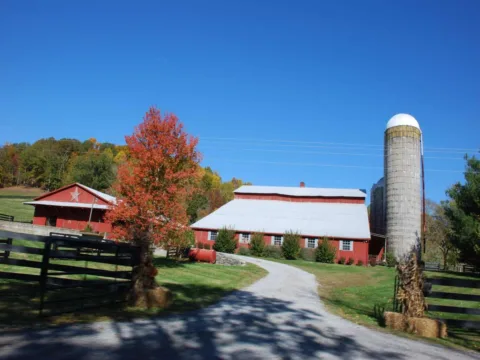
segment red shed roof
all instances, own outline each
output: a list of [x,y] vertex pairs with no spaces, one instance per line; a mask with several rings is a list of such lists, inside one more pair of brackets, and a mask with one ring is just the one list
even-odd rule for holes
[[52,195],[63,191],[72,187],[77,186],[83,189],[88,192],[94,196],[103,200],[108,203],[113,204],[117,203],[116,202],[116,198],[112,196],[94,189],[79,183],[73,183],[41,195],[33,199],[36,201],[43,199]]
[[[36,206],[38,205],[49,206],[84,208],[92,208],[106,210],[112,205],[116,204],[116,198],[112,196],[91,188],[79,183],[73,183],[42,195],[34,199],[34,201],[26,202],[24,204]],[[69,189],[75,189],[69,193]]]

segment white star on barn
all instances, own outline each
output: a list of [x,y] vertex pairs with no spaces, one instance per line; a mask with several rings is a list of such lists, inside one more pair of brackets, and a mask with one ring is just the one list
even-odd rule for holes
[[79,195],[82,194],[78,191],[78,187],[77,189],[76,187],[74,192],[70,192],[71,196],[71,201],[74,201],[79,202]]

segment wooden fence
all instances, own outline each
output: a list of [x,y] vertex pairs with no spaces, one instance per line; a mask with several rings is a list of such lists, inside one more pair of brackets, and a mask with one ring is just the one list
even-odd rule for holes
[[[0,269],[0,279],[27,282],[37,287],[39,295],[38,311],[40,315],[52,315],[122,302],[131,286],[132,268],[139,263],[139,248],[128,244],[88,238],[80,236],[51,233],[49,237],[0,231],[0,238],[7,239],[0,242]],[[30,242],[38,242],[42,244],[38,247],[18,245],[14,240],[26,240]],[[2,271],[2,263],[4,268],[15,271]],[[89,267],[89,263],[95,265]]]
[[[427,304],[428,302],[428,298],[437,299],[445,299],[452,300],[450,306],[450,300],[448,305],[428,304],[428,312],[439,312],[453,314],[480,315],[480,308],[456,306],[459,301],[467,301],[469,305],[477,305],[480,301],[480,295],[455,292],[437,291],[433,286],[446,286],[455,288],[470,289],[480,289],[480,280],[462,279],[447,277],[440,277],[441,275],[437,277],[431,277],[426,280],[424,288],[424,294],[427,298]],[[451,319],[442,319],[441,320],[445,322],[448,326],[460,328],[476,329],[480,329],[480,319],[470,318],[469,320]]]
[[0,213],[0,220],[4,221],[8,221],[13,222],[14,220],[14,216],[9,215]]
[[[443,276],[440,271],[433,277],[426,278],[424,285],[424,295],[427,299],[427,312],[437,312],[451,314],[461,314],[475,316],[480,315],[480,307],[471,307],[480,304],[480,295],[454,291],[450,288],[473,289],[480,289],[480,280],[464,279],[455,278]],[[480,329],[480,318],[473,318],[471,317],[467,320],[446,318],[442,317],[432,316],[446,323],[449,327],[469,329]],[[399,312],[403,311],[401,305],[396,298],[400,284],[398,277],[396,275],[394,284],[393,311]],[[448,304],[443,305],[437,304],[429,304],[428,298],[437,299],[448,300]],[[434,289],[435,284],[437,286],[447,286],[449,291],[445,291]],[[470,307],[458,306],[458,301],[467,301]]]

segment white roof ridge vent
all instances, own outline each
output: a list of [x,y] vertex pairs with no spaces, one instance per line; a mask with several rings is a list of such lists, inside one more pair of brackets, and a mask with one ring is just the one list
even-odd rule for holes
[[259,194],[272,195],[272,194],[296,197],[337,197],[360,198],[365,198],[366,196],[365,192],[359,189],[325,188],[301,187],[291,187],[269,186],[244,185],[234,191],[237,194]]

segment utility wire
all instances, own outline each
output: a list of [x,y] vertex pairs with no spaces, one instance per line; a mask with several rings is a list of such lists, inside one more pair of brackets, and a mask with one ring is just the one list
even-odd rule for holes
[[[233,159],[217,158],[213,158],[209,157],[209,160],[222,161],[233,163],[259,164],[287,165],[300,166],[326,167],[352,168],[369,169],[378,169],[383,170],[383,167],[373,166],[351,165],[337,164],[307,163],[293,162],[285,162],[254,160],[241,160]],[[452,170],[436,169],[425,169],[426,172],[435,172],[458,173],[465,173],[465,171]]]
[[[364,148],[372,148],[383,149],[384,145],[378,144],[345,143],[337,142],[304,141],[294,140],[270,139],[248,138],[222,137],[199,137],[200,142],[207,140],[208,141],[230,141],[249,142],[276,143],[299,144],[332,145],[347,146],[354,146]],[[432,150],[440,150],[450,152],[450,151],[463,153],[466,152],[478,152],[480,148],[460,148],[438,147],[425,147],[425,149]]]
[[[292,153],[313,154],[337,155],[360,156],[367,156],[384,157],[384,154],[372,153],[362,153],[342,152],[338,152],[306,151],[282,150],[263,148],[241,148],[235,147],[231,148],[227,147],[223,147],[207,146],[208,147],[201,146],[201,149],[219,150],[246,151],[270,152],[285,153]],[[430,159],[457,160],[463,160],[463,157],[443,157],[427,156],[423,158]],[[345,149],[350,151],[350,148]]]

